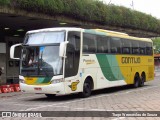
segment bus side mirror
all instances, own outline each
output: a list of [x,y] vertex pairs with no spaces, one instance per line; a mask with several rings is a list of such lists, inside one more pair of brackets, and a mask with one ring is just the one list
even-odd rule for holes
[[68,41],[67,41],[60,43],[59,54],[60,57],[65,57],[66,47],[68,43]]
[[15,52],[15,48],[19,46],[22,46],[22,43],[18,44],[16,44],[11,46],[10,51],[10,58],[13,59],[19,60],[21,58],[15,58],[14,56]]

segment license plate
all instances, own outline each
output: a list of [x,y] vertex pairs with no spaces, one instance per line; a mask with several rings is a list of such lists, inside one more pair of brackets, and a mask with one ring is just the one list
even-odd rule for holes
[[35,87],[34,90],[38,91],[42,91],[42,88],[39,87]]

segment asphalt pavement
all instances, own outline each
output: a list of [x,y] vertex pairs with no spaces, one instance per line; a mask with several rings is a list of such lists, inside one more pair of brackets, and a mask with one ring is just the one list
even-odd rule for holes
[[[0,111],[4,111],[2,112],[9,111],[28,112],[51,111],[53,112],[52,117],[42,118],[29,118],[25,117],[25,118],[20,117],[18,118],[15,116],[14,118],[4,117],[1,119],[38,119],[38,120],[42,119],[46,119],[50,120],[51,119],[55,120],[60,119],[75,120],[80,120],[87,119],[85,120],[109,119],[114,120],[125,119],[129,120],[140,119],[144,120],[145,119],[149,120],[152,119],[156,119],[156,120],[160,119],[160,117],[151,116],[143,117],[137,117],[119,116],[115,112],[114,117],[109,117],[104,115],[104,111],[112,111],[112,113],[108,113],[113,115],[113,111],[128,112],[134,111],[155,112],[155,114],[159,114],[160,108],[160,77],[156,75],[155,80],[145,83],[145,87],[140,87],[135,89],[130,86],[125,86],[110,88],[94,91],[90,97],[88,98],[81,98],[76,94],[61,96],[57,96],[51,99],[48,99],[45,95],[41,94],[26,94],[21,92],[7,93],[3,94],[5,93],[0,94]],[[84,111],[88,114],[83,117],[84,112],[82,113],[77,113],[77,111]],[[56,115],[58,110],[60,114],[58,116],[54,115],[55,113]],[[67,113],[70,117],[65,117],[66,115]],[[98,115],[102,112],[102,116]],[[62,113],[63,110],[66,113]],[[156,112],[154,111],[158,111],[158,113]]]

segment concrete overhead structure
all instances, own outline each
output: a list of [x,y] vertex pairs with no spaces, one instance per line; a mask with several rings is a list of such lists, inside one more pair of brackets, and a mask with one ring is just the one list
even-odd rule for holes
[[[24,10],[20,10],[1,6],[0,9],[0,67],[2,71],[2,75],[0,77],[0,84],[13,83],[18,82],[19,68],[19,61],[10,59],[9,53],[10,47],[14,44],[18,43],[22,43],[24,37],[26,32],[30,30],[46,28],[57,27],[80,27],[85,28],[100,29],[104,29],[126,33],[130,35],[142,37],[151,37],[160,36],[159,34],[152,32],[145,31],[141,30],[135,30],[124,28],[109,26],[101,25],[97,23],[83,21],[65,16],[60,16],[62,15],[56,16],[52,16],[45,14],[38,13],[32,12],[28,12]],[[17,53],[17,55],[20,54],[20,49]]]

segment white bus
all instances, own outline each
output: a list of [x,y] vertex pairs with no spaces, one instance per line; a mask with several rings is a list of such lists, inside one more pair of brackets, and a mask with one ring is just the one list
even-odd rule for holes
[[[131,84],[135,87],[143,86],[145,81],[154,80],[154,61],[152,45],[152,41],[149,39],[132,37],[126,34],[122,33],[104,30],[96,29],[68,28],[50,28],[46,29],[35,30],[27,32],[22,44],[17,44],[12,46],[10,50],[10,55],[12,59],[20,59],[20,72],[19,79],[21,91],[29,93],[40,93],[44,94],[48,97],[52,97],[58,94],[61,95],[75,93],[80,93],[81,97],[86,97],[90,96],[92,90],[124,85]],[[21,58],[14,58],[14,51],[16,46],[22,46],[22,51]]]

